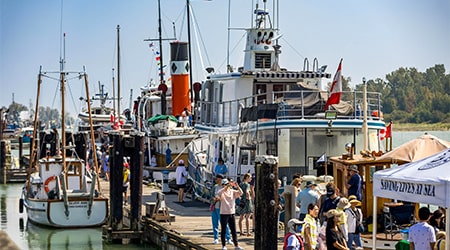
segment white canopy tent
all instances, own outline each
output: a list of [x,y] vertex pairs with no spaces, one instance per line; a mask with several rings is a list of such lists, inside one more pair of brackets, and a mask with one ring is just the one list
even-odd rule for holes
[[[448,218],[450,218],[450,148],[418,161],[406,164],[396,167],[375,172],[373,176],[373,194],[374,198],[373,207],[373,215],[376,219],[377,209],[377,197],[389,198],[418,203],[422,203],[440,206],[446,208],[446,229],[447,235],[450,231],[450,222]],[[375,249],[376,239],[376,220],[374,220],[373,231],[373,249]],[[450,239],[446,239],[446,250],[450,250]]]

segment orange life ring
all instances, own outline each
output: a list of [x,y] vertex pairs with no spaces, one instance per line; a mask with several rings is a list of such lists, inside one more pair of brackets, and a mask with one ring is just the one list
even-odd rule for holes
[[48,193],[50,190],[48,186],[48,184],[52,181],[56,179],[56,176],[54,175],[52,176],[51,176],[45,180],[44,185],[45,192]]

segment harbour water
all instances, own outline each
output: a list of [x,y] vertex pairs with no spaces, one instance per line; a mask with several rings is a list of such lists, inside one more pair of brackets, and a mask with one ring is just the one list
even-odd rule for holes
[[[0,230],[6,231],[19,248],[24,250],[31,249],[81,249],[85,250],[90,249],[94,249],[98,250],[103,249],[123,249],[124,246],[116,244],[108,244],[102,240],[102,232],[101,228],[82,229],[58,229],[42,228],[27,222],[27,217],[25,212],[22,214],[19,213],[19,201],[22,184],[0,184]],[[424,131],[406,132],[397,132],[393,131],[393,146],[394,148],[404,143],[423,135]],[[444,140],[450,141],[450,132],[446,131],[432,131],[431,134]],[[132,244],[128,244],[125,249],[157,249],[156,247],[148,245]]]

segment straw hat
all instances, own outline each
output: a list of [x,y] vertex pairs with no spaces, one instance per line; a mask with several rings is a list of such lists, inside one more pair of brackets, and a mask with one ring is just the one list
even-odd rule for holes
[[351,206],[351,205],[348,200],[347,198],[343,197],[341,198],[340,199],[337,205],[338,208],[345,209]]
[[354,195],[350,195],[348,198],[349,201],[356,200],[357,200],[357,197]]
[[326,215],[327,217],[328,218],[339,217],[343,215],[343,212],[339,211],[335,209],[332,209],[328,211]]
[[349,201],[350,204],[356,206],[356,207],[361,206],[362,203],[360,203],[362,202],[356,199],[353,199]]

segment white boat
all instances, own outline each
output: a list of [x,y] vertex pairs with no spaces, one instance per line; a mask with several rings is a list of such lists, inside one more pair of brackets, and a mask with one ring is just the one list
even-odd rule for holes
[[[202,136],[192,143],[190,149],[190,169],[201,169],[200,174],[195,178],[199,191],[212,185],[213,170],[221,157],[229,169],[227,176],[236,179],[247,172],[254,173],[254,160],[257,155],[273,155],[278,157],[279,178],[287,177],[289,181],[294,173],[318,176],[331,173],[331,166],[325,168],[316,162],[321,155],[341,155],[345,150],[344,144],[353,143],[357,151],[362,150],[366,142],[371,151],[380,151],[380,145],[377,133],[385,127],[385,123],[377,114],[381,114],[380,97],[379,93],[351,92],[342,92],[341,101],[325,112],[325,105],[328,96],[327,83],[331,82],[331,74],[325,72],[326,66],[319,67],[318,59],[314,59],[312,65],[305,59],[302,71],[283,69],[279,56],[281,32],[270,22],[278,18],[270,18],[267,2],[263,1],[265,5],[253,12],[253,24],[251,28],[246,29],[246,42],[243,65],[235,71],[229,65],[227,73],[217,74],[210,68],[210,74],[202,83],[200,101],[196,103],[197,118],[195,122],[195,128]],[[364,116],[361,109],[365,94],[367,95],[368,115]],[[364,139],[364,124],[367,124],[368,138]]]
[[[82,153],[87,151],[86,147],[76,152],[75,146],[78,146],[73,138],[66,138],[67,134],[65,127],[65,112],[64,98],[66,85],[70,74],[75,74],[75,78],[84,78],[86,88],[88,84],[85,72],[70,72],[64,70],[64,59],[61,59],[61,70],[56,74],[59,74],[59,86],[61,91],[62,103],[61,112],[62,116],[61,123],[61,143],[56,129],[48,136],[37,136],[39,116],[39,97],[43,77],[54,79],[48,76],[53,72],[42,72],[42,67],[39,73],[33,135],[34,145],[33,153],[30,159],[30,175],[23,188],[19,206],[20,213],[25,207],[29,221],[41,225],[58,228],[75,228],[100,226],[105,223],[108,217],[109,206],[107,197],[102,196],[97,176],[99,166],[90,169],[86,169],[85,161],[78,156]],[[95,142],[92,124],[91,125],[90,141]],[[94,154],[95,163],[97,164],[96,154]],[[73,147],[68,141],[75,143]],[[96,143],[92,143],[94,150]],[[86,96],[90,96],[86,90]]]

